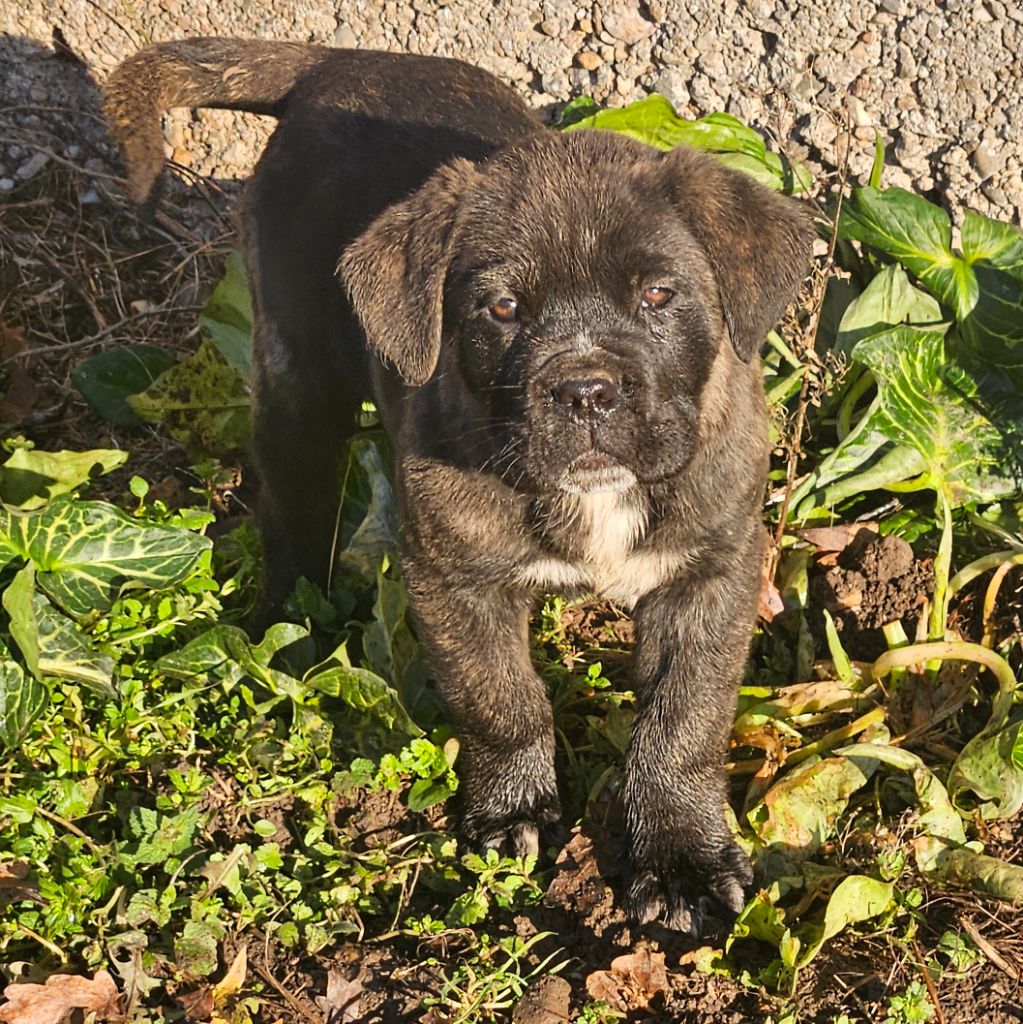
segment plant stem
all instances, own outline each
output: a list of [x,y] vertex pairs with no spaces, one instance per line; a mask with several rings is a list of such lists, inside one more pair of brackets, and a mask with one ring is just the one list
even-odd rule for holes
[[1008,716],[1018,684],[1013,670],[1006,660],[995,652],[979,644],[962,641],[940,641],[914,645],[889,651],[879,657],[870,670],[873,677],[878,680],[889,674],[895,668],[933,660],[939,661],[952,660],[976,662],[989,669],[998,680],[999,692],[994,701],[991,717],[985,731],[999,728]]
[[934,569],[935,579],[929,633],[930,641],[939,641],[944,638],[946,625],[949,596],[949,581],[951,565],[953,540],[951,507],[944,490],[939,490],[938,510],[942,519],[942,533],[937,554],[934,561]]

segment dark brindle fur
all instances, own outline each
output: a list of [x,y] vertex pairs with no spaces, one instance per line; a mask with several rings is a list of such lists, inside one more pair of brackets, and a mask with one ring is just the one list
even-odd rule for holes
[[280,604],[299,574],[325,584],[336,514],[340,457],[362,399],[373,394],[394,442],[403,522],[403,565],[419,635],[461,741],[464,833],[483,845],[535,852],[541,831],[559,820],[551,708],[528,656],[527,618],[538,592],[596,590],[634,611],[638,636],[632,671],[639,704],[623,785],[632,870],[625,901],[636,918],[696,932],[706,896],[738,911],[751,871],[725,825],[723,755],[755,613],[761,562],[760,508],[767,464],[766,412],[755,353],[805,273],[812,231],[800,209],[706,156],[684,149],[664,154],[613,133],[545,131],[512,91],[478,68],[443,59],[236,40],[190,40],[150,47],[121,66],[107,85],[109,122],[126,155],[134,198],[148,201],[164,159],[157,115],[173,105],[218,106],[274,114],[281,120],[247,188],[240,219],[255,314],[255,450],[263,486],[260,513],[272,604]]

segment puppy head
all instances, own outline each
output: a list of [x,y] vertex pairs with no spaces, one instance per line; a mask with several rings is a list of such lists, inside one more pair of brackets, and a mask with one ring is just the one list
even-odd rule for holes
[[[792,297],[807,266],[812,230],[800,208],[697,151],[678,150],[665,154],[609,132],[540,135],[505,148],[482,166],[458,161],[438,171],[413,197],[388,209],[346,252],[340,268],[370,346],[391,362],[408,384],[423,385],[441,364],[445,379],[457,379],[473,408],[483,410],[468,457],[528,491],[617,489],[666,478],[683,470],[700,440],[708,379],[748,379],[757,372],[750,364],[764,337]],[[738,404],[737,416],[760,415]]]

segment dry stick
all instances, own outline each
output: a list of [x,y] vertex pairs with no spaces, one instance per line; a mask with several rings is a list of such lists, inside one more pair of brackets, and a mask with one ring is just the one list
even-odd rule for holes
[[97,306],[93,297],[82,285],[49,254],[43,245],[41,239],[36,239],[37,245],[26,247],[18,236],[0,226],[0,236],[12,248],[27,256],[39,259],[64,280],[79,296],[89,309],[98,329],[102,330],[108,326],[107,320]]
[[970,918],[963,917],[961,923],[963,928],[980,951],[990,962],[1014,980],[1019,980],[1020,972],[1002,956],[998,950],[980,931]]
[[917,966],[923,978],[936,1014],[938,1024],[947,1024],[947,1020],[942,1010],[936,987],[927,967],[922,953],[916,939],[912,939],[912,946],[918,959]]
[[21,351],[0,361],[0,368],[15,360],[42,354],[58,353],[91,345],[100,341],[117,331],[130,322],[148,317],[179,312],[194,312],[205,308],[199,305],[189,305],[187,306],[163,306],[155,309],[142,311],[128,315],[121,320],[94,334],[73,342],[48,346],[42,346]]
[[[784,534],[800,455],[802,438],[809,403],[807,399],[811,373],[811,364],[808,359],[804,367],[791,446],[787,464],[785,490],[774,538],[776,552],[779,548]],[[845,150],[839,170],[839,192],[828,252],[822,273],[819,291],[805,334],[810,340],[811,352],[815,340],[826,292],[827,282],[834,265],[834,255],[838,238],[838,226],[844,198],[851,146],[851,134],[847,129]]]
[[304,1000],[300,1000],[288,991],[274,978],[272,974],[259,965],[254,963],[253,968],[266,982],[270,984],[292,1009],[303,1017],[310,1024],[325,1024],[325,1019],[321,1016],[310,1011]]

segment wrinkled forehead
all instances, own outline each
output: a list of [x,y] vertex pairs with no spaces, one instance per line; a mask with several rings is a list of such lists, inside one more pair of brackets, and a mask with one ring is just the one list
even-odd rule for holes
[[559,136],[554,133],[505,150],[482,168],[475,187],[466,194],[460,207],[453,270],[504,277],[521,289],[563,287],[576,292],[588,286],[633,286],[642,279],[690,273],[696,283],[710,280],[706,260],[673,206],[658,151],[609,132],[580,132]]

